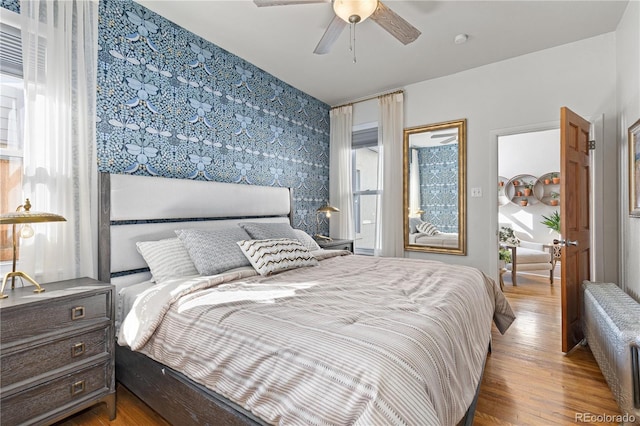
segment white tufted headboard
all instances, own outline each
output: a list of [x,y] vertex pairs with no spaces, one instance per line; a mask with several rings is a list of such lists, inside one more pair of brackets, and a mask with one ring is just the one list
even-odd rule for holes
[[98,256],[99,260],[98,279],[107,282],[141,282],[150,276],[145,262],[136,249],[136,242],[162,239],[175,236],[174,230],[188,228],[214,229],[247,220],[292,223],[292,192],[289,188],[273,187],[167,178],[100,173],[100,203]]

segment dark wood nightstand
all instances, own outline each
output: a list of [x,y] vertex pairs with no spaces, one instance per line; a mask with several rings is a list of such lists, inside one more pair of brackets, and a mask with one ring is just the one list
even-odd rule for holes
[[45,292],[36,294],[31,286],[17,288],[6,292],[8,298],[0,300],[0,378],[0,416],[3,425],[52,423],[97,403],[105,402],[111,419],[115,419],[114,324],[113,285],[87,278],[43,284]]
[[317,244],[323,249],[334,250],[347,250],[353,253],[354,249],[353,244],[353,240],[343,239],[323,240],[325,239],[316,239]]

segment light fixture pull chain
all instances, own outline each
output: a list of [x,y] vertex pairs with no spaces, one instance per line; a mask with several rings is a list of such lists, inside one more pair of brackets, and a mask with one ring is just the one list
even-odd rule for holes
[[352,51],[353,55],[353,61],[354,65],[357,62],[356,57],[356,22],[352,22],[351,27],[351,37],[350,50]]

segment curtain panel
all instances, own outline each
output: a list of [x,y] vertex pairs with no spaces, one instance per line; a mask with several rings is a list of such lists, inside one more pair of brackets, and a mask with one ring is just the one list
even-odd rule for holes
[[340,212],[331,216],[330,225],[330,237],[341,239],[354,239],[354,228],[352,174],[352,105],[341,106],[330,110],[330,165],[331,175],[329,188],[330,198],[330,204],[339,209]]
[[403,168],[402,148],[403,140],[403,93],[393,93],[379,97],[379,135],[378,139],[380,152],[379,177],[379,188],[381,188],[381,201],[378,206],[378,219],[379,223],[376,241],[375,255],[389,257],[404,257],[403,216]]
[[35,238],[22,240],[20,268],[41,282],[47,282],[84,276],[97,277],[97,198],[96,123],[96,93],[98,10],[98,0],[65,0],[22,0],[21,15],[25,94],[24,196],[30,198],[34,211],[44,211],[63,215],[68,222],[34,224]]

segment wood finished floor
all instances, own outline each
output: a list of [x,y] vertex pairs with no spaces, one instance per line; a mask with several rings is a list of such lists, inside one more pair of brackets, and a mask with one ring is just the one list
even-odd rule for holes
[[[480,393],[474,424],[479,426],[518,425],[565,425],[576,424],[576,413],[618,415],[619,411],[610,391],[588,347],[579,347],[568,356],[561,353],[560,308],[560,290],[559,279],[553,287],[548,284],[548,278],[522,274],[518,275],[518,286],[512,287],[508,274],[505,274],[505,293],[518,318],[503,337],[494,327],[493,352],[488,358]],[[106,425],[119,426],[168,425],[165,421],[122,386],[117,386],[117,419],[109,423],[105,408],[99,405],[84,411],[58,424],[58,426],[89,426]],[[613,423],[590,423],[595,424],[617,424]]]

